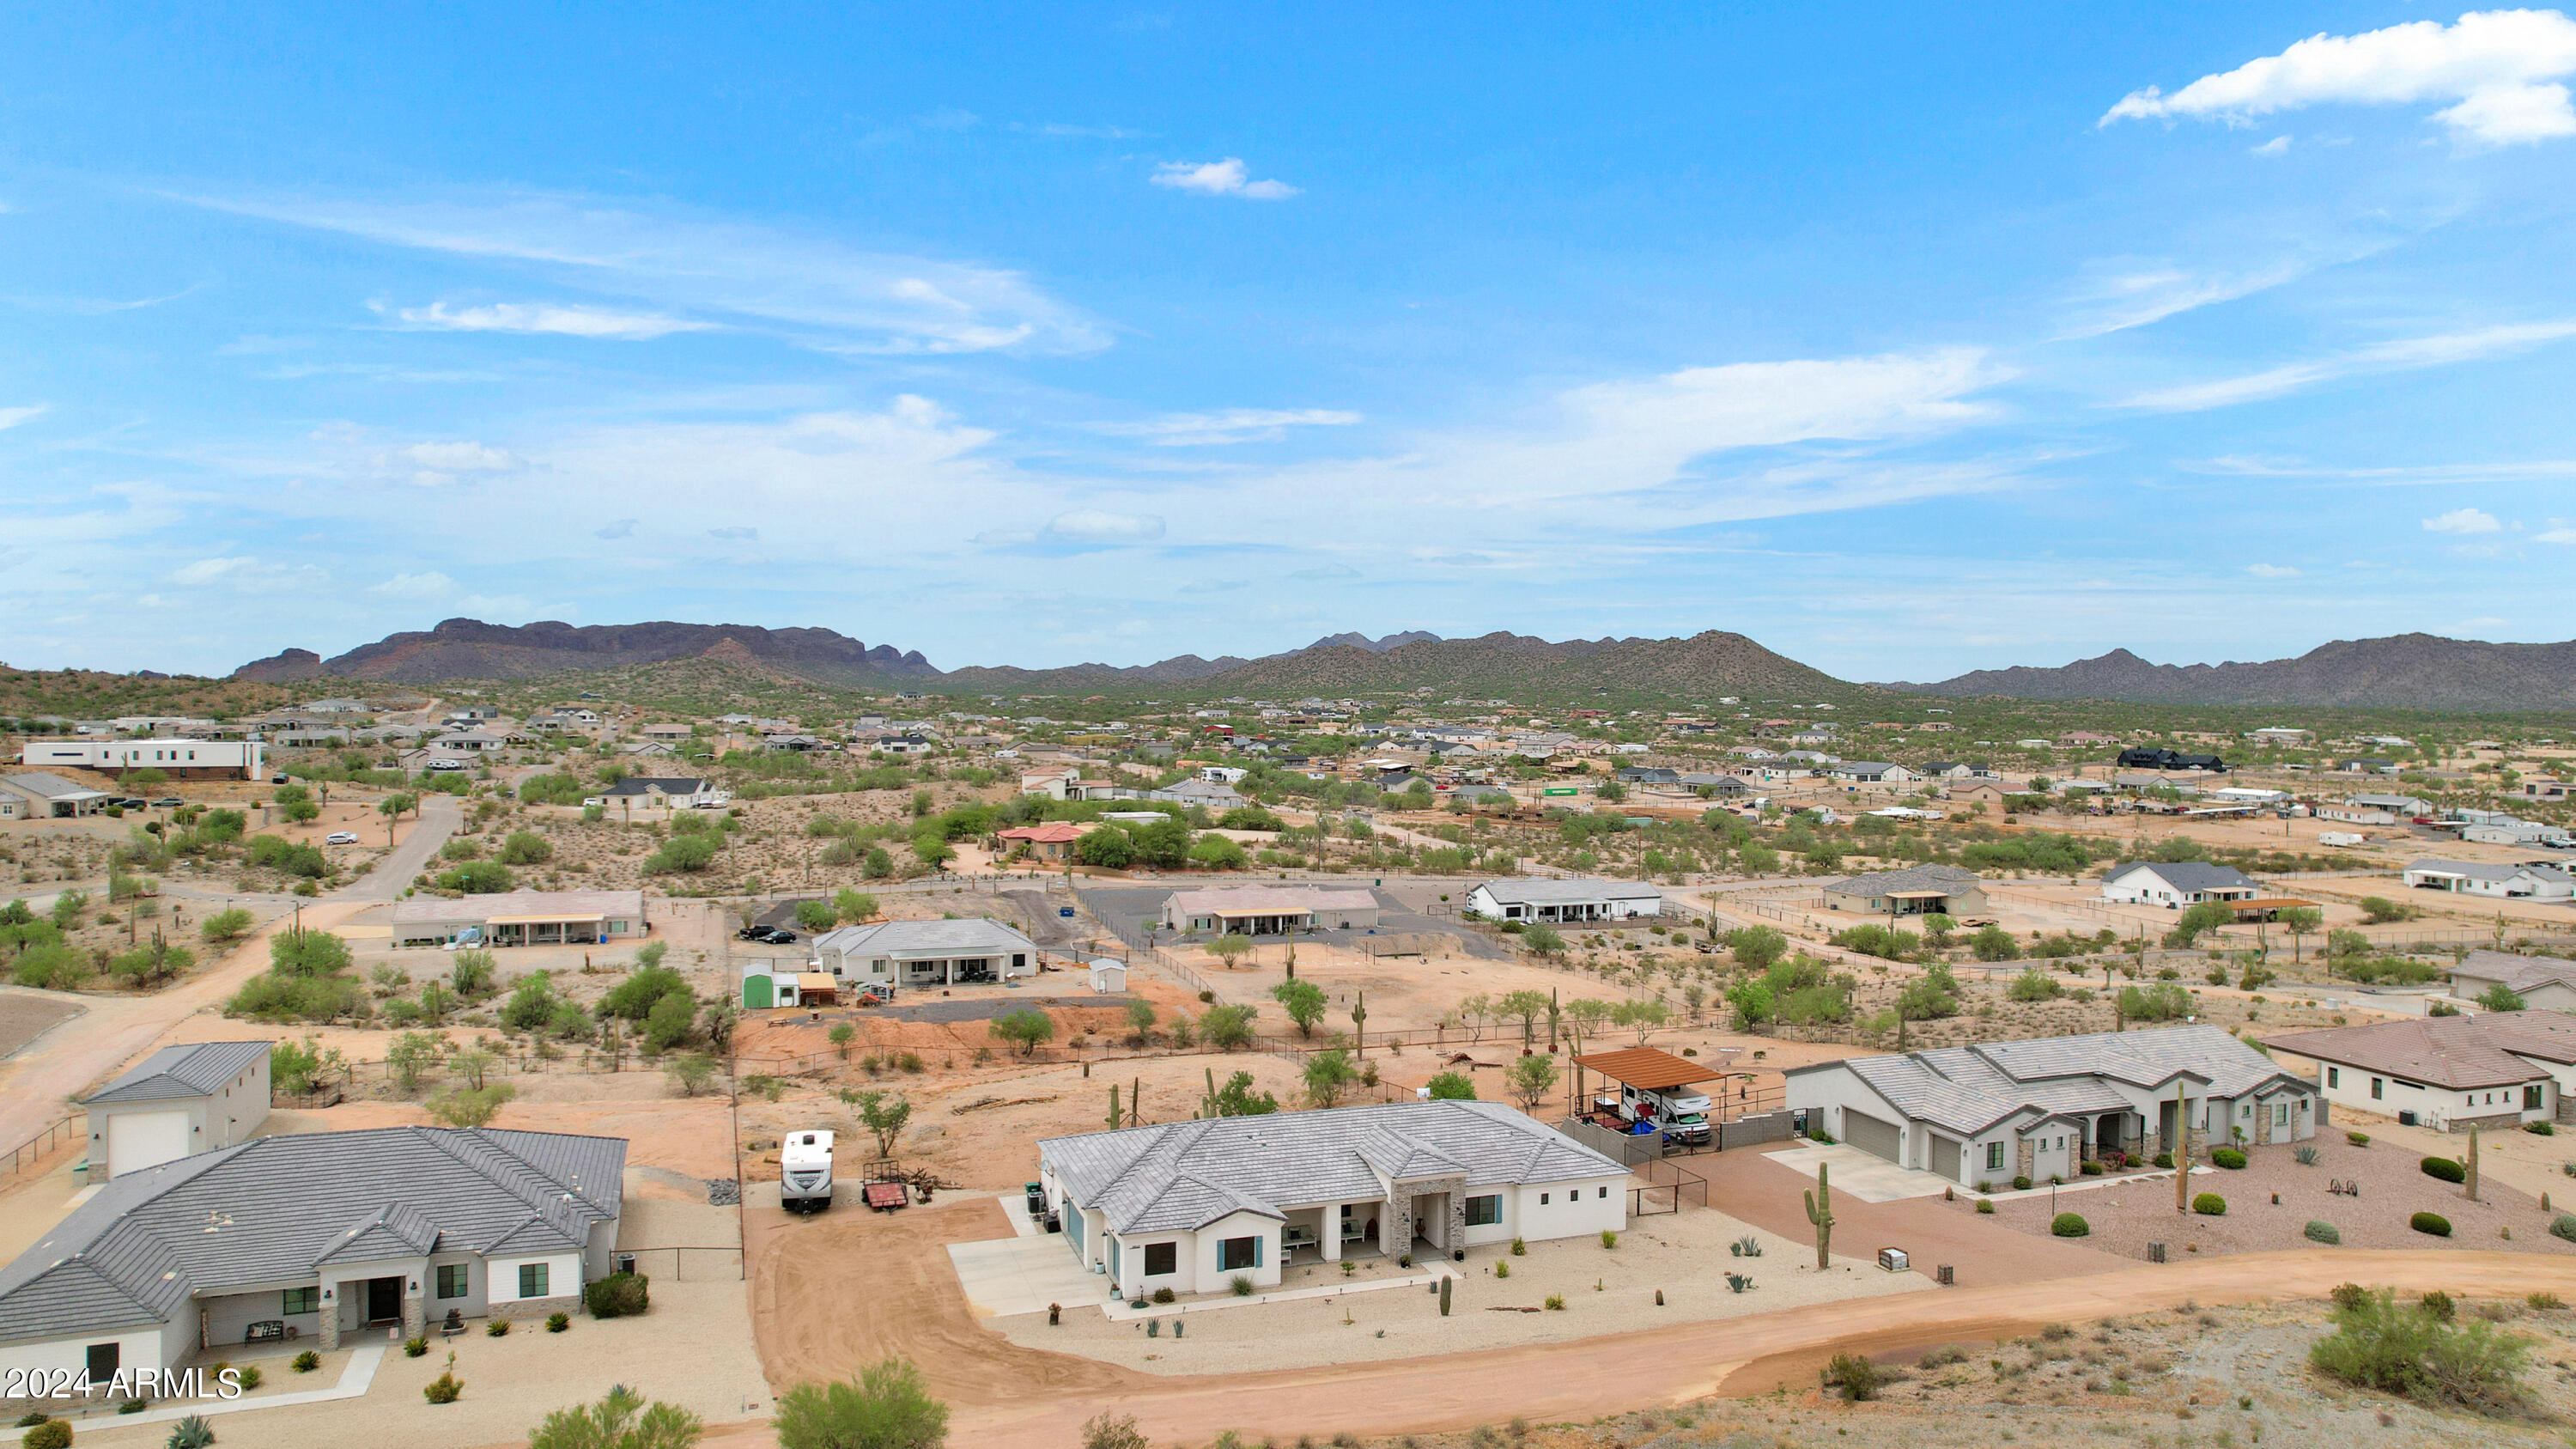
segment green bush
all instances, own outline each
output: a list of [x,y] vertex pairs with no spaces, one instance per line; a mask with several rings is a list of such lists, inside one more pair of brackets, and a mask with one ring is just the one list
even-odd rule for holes
[[2322,1220],[2312,1220],[2305,1225],[2304,1236],[2311,1241],[2327,1245],[2340,1245],[2340,1231],[2330,1222]]
[[265,1375],[256,1365],[241,1367],[237,1372],[240,1385],[245,1390],[255,1389],[261,1385]]
[[2221,1147],[2211,1150],[2210,1159],[2213,1165],[2222,1169],[2233,1170],[2241,1170],[2247,1165],[2248,1157],[2243,1151],[2228,1147]]
[[2551,1234],[2567,1241],[2576,1242],[2576,1215],[2559,1214],[2554,1219],[2549,1228]]
[[2032,1179],[2026,1175],[2016,1175],[2012,1181],[2013,1188],[2018,1191],[2027,1190],[2032,1186]]
[[2063,1212],[2056,1215],[2051,1224],[2051,1235],[2066,1238],[2089,1236],[2089,1224],[2085,1218],[2075,1212]]
[[454,1403],[461,1395],[463,1384],[450,1370],[442,1373],[439,1378],[424,1386],[424,1397],[430,1404],[441,1405]]
[[2171,1152],[2158,1152],[2153,1159],[2154,1165],[2160,1169],[2171,1169],[2174,1165],[2174,1160]]
[[1821,1375],[1825,1386],[1837,1389],[1841,1398],[1848,1402],[1868,1401],[1874,1398],[1883,1380],[1883,1371],[1864,1356],[1846,1353],[1835,1355]]
[[2544,1120],[2536,1120],[2524,1124],[2523,1130],[2534,1135],[2549,1136],[2554,1135],[2554,1123]]
[[593,1281],[584,1288],[585,1306],[593,1317],[603,1319],[644,1313],[649,1307],[649,1276],[621,1271]]
[[203,1416],[191,1414],[175,1423],[166,1442],[166,1449],[207,1449],[218,1441],[212,1427]]
[[557,1311],[548,1315],[545,1321],[546,1330],[551,1333],[562,1333],[568,1329],[570,1321],[569,1313]]
[[2226,1200],[2220,1195],[2213,1193],[2201,1193],[2191,1198],[2191,1208],[2194,1213],[2206,1216],[2223,1216],[2227,1210]]
[[2421,1160],[2421,1169],[2424,1174],[2446,1182],[2455,1183],[2465,1183],[2466,1170],[2463,1164],[2450,1158],[2427,1156]]
[[1982,1215],[1993,1215],[1996,1211],[1995,1204],[1989,1199],[1981,1198],[1975,1204],[1975,1212]]
[[66,1420],[48,1419],[29,1428],[24,1435],[21,1442],[25,1449],[69,1449],[73,1442],[73,1428]]
[[2311,1364],[2321,1373],[2355,1386],[2401,1396],[2430,1406],[2465,1409],[2492,1416],[2525,1410],[2530,1398],[2520,1379],[2529,1358],[2530,1341],[2481,1319],[2462,1325],[2447,1323],[2427,1307],[2399,1305],[2393,1291],[2358,1295],[2338,1310],[2336,1331],[2311,1348]]
[[2441,1215],[2427,1211],[2418,1211],[2410,1217],[2410,1227],[2417,1232],[2435,1236],[2449,1237],[2452,1231],[2450,1221]]
[[2347,1131],[2346,1136],[2350,1144],[2359,1147],[2366,1147],[2371,1139],[2370,1134],[2359,1131]]
[[488,1322],[486,1328],[487,1337],[496,1338],[507,1336],[511,1330],[510,1320],[497,1318]]
[[308,1349],[297,1354],[292,1361],[292,1367],[295,1372],[302,1373],[314,1372],[319,1368],[321,1359],[318,1351]]
[[429,1345],[425,1336],[415,1336],[404,1341],[402,1348],[407,1357],[416,1358],[426,1355]]
[[2082,1162],[2080,1166],[2080,1173],[2084,1176],[2095,1176],[2102,1175],[2104,1171],[2104,1165],[2100,1160],[2088,1160]]

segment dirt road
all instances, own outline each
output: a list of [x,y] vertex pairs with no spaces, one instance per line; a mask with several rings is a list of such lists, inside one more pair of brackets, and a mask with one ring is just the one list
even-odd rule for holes
[[1554,1421],[1811,1382],[1815,1364],[1856,1344],[1869,1351],[2016,1336],[2052,1321],[2080,1321],[2197,1303],[2238,1304],[2321,1297],[2342,1281],[2517,1298],[2543,1288],[2576,1298],[2576,1263],[2491,1252],[2302,1250],[1831,1304],[1750,1318],[1658,1327],[1588,1340],[1417,1360],[1201,1378],[1150,1378],[1093,1361],[1019,1348],[975,1326],[943,1246],[1003,1232],[999,1206],[988,1200],[960,1200],[885,1217],[845,1213],[797,1223],[775,1213],[754,1223],[753,1315],[772,1388],[843,1375],[891,1351],[911,1357],[953,1407],[955,1437],[984,1449],[1056,1449],[1079,1440],[1079,1425],[1104,1409],[1132,1415],[1155,1442],[1202,1443],[1231,1428],[1249,1437],[1452,1432],[1517,1416]]
[[[0,1151],[32,1138],[63,1115],[71,1099],[154,1047],[171,1028],[201,1009],[215,1009],[269,963],[269,940],[298,919],[291,913],[261,929],[196,977],[149,996],[81,997],[87,1012],[52,1029],[35,1048],[0,1062]],[[372,873],[302,910],[304,927],[326,930],[375,905],[392,899],[448,838],[461,818],[455,799],[433,795],[423,803],[423,816]]]

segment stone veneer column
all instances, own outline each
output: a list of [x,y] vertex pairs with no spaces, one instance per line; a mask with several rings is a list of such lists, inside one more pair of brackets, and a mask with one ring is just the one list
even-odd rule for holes
[[1388,1194],[1387,1207],[1391,1220],[1392,1231],[1382,1230],[1382,1248],[1390,1255],[1409,1254],[1415,1226],[1412,1211],[1413,1196],[1409,1191],[1400,1188]]
[[340,1336],[340,1305],[337,1299],[337,1284],[325,1279],[319,1285],[323,1298],[319,1305],[319,1326],[322,1351],[329,1352],[338,1349]]
[[429,1270],[425,1266],[418,1277],[406,1275],[406,1289],[401,1308],[402,1337],[407,1340],[425,1335],[425,1292]]

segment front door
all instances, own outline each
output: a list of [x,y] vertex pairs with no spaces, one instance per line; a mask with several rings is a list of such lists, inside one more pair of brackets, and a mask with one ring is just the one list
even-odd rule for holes
[[399,1276],[370,1279],[366,1287],[366,1319],[369,1324],[397,1320],[401,1314],[401,1295],[404,1280]]

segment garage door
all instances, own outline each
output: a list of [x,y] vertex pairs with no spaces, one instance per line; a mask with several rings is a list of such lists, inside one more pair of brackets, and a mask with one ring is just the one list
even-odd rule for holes
[[1933,1172],[1954,1182],[1964,1182],[1962,1175],[1962,1147],[1960,1143],[1935,1134],[1930,1137],[1930,1164]]
[[1851,1145],[1893,1162],[1898,1161],[1900,1130],[1895,1124],[1846,1108],[1843,1114],[1847,1139]]
[[117,1114],[109,1119],[108,1137],[110,1174],[120,1175],[148,1168],[189,1155],[188,1114],[184,1111]]

